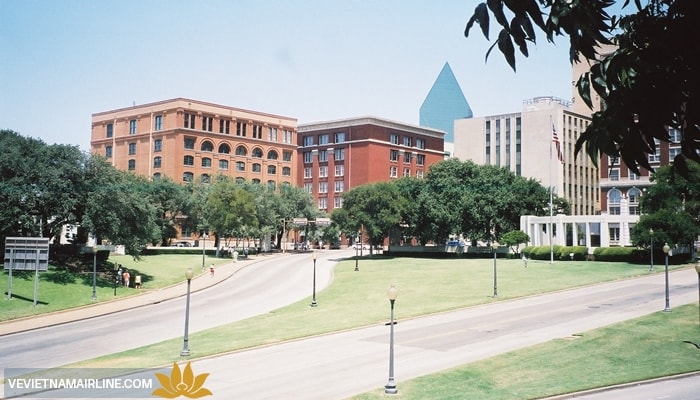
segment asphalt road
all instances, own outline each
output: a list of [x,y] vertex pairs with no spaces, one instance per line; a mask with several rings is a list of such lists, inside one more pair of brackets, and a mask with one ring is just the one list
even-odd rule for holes
[[[182,336],[184,331],[185,296],[175,299],[85,320],[7,335],[0,337],[0,365],[16,368],[49,368],[134,348]],[[230,278],[214,286],[191,295],[189,333],[196,332],[268,312],[312,295],[313,275],[313,263],[310,253],[284,255],[255,263],[240,270]],[[339,257],[352,252],[318,252],[317,267],[317,292],[327,286],[331,279],[333,267]]]

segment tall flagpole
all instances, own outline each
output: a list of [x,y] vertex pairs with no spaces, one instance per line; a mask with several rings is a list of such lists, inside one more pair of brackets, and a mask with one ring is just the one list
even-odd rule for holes
[[[552,233],[553,227],[553,190],[554,188],[552,178],[552,153],[553,139],[554,138],[550,137],[550,144],[549,175],[549,189],[550,195],[549,202],[550,220],[548,234],[549,232],[550,254],[550,263],[553,263],[553,237]],[[553,126],[552,121],[552,117],[550,114],[550,126]],[[550,133],[551,136],[554,133]]]

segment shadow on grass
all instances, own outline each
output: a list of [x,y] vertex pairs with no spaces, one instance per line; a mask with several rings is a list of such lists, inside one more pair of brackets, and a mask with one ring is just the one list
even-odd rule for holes
[[[21,296],[14,294],[12,294],[12,299],[17,299],[33,303],[34,301],[34,299],[26,298],[28,297]],[[37,304],[46,305],[49,303],[41,301],[37,300]],[[5,295],[7,295],[7,292],[4,292]]]

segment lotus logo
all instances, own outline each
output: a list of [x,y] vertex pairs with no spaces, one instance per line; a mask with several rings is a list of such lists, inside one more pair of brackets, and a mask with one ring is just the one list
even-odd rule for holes
[[164,374],[160,373],[155,374],[160,383],[161,387],[155,390],[152,395],[164,398],[173,399],[182,396],[193,399],[211,395],[213,395],[211,391],[202,387],[209,374],[206,373],[195,376],[191,368],[190,362],[188,362],[182,373],[177,363],[173,363],[173,368],[170,377]]

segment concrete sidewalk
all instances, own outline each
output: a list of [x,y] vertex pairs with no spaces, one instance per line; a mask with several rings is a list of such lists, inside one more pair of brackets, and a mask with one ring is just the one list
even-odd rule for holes
[[[0,322],[0,336],[86,319],[161,302],[186,295],[186,288],[187,284],[183,273],[183,282],[159,289],[133,289],[140,292],[131,296],[99,301],[97,303],[61,311]],[[226,280],[232,276],[239,270],[247,266],[280,254],[275,253],[271,255],[252,256],[246,259],[241,259],[216,266],[214,276],[211,278],[208,267],[204,272],[193,269],[195,275],[191,281],[190,292],[196,292],[208,288]]]

